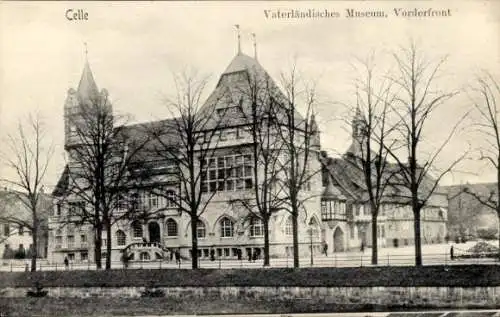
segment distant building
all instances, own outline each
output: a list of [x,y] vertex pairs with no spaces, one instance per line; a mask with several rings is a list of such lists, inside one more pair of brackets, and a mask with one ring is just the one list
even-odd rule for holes
[[[229,202],[254,186],[253,170],[260,166],[253,166],[252,153],[249,148],[251,125],[237,116],[229,119],[220,129],[220,142],[214,157],[209,158],[208,170],[202,181],[200,191],[208,193],[217,192],[200,219],[196,231],[201,259],[210,259],[212,251],[217,258],[236,259],[239,255],[244,258],[256,252],[263,254],[263,223],[258,217],[248,217],[248,212],[237,208]],[[370,211],[366,204],[360,185],[359,171],[348,163],[348,152],[344,159],[332,159],[321,153],[320,134],[313,116],[310,123],[314,127],[308,169],[312,176],[304,191],[310,198],[305,203],[300,215],[298,232],[301,256],[307,256],[311,251],[319,255],[325,242],[331,251],[340,252],[370,244]],[[119,261],[123,249],[132,251],[134,260],[151,260],[161,257],[164,249],[180,249],[183,256],[189,256],[191,241],[190,219],[187,215],[180,213],[169,200],[152,194],[144,188],[135,188],[138,199],[138,205],[161,211],[156,219],[145,221],[119,221],[113,226],[111,255],[112,261]],[[74,208],[91,208],[67,192],[71,167],[71,162],[65,168],[53,194],[57,199],[64,198],[64,203],[56,204],[50,221],[49,260],[61,263],[65,257],[73,261],[93,261],[93,229],[88,225],[65,225],[64,221]],[[385,205],[379,223],[380,245],[413,244],[412,214],[408,207],[395,203]],[[74,140],[68,118],[78,114],[78,103],[92,95],[107,94],[104,89],[100,94],[87,61],[77,90],[70,88],[65,106],[65,144],[67,151],[78,145]],[[251,68],[260,74],[268,74],[257,60],[239,52],[222,74],[211,96],[215,96],[225,89],[237,92],[244,88],[242,79]],[[291,257],[293,253],[292,240],[292,221],[289,212],[281,211],[270,217],[270,253],[272,257]],[[442,241],[446,234],[447,202],[437,193],[431,201],[431,205],[422,212],[424,244]],[[170,176],[175,167],[164,161],[156,161],[151,156],[143,155],[145,161],[139,164],[155,171],[156,183],[152,182],[147,186],[157,186],[166,192],[164,197],[179,190],[180,186]],[[217,176],[228,164],[242,167],[241,171],[229,178],[224,177],[222,182]],[[167,124],[167,120],[123,127],[132,135],[149,124]],[[216,108],[224,113],[238,112],[238,108],[226,101],[218,103]],[[360,130],[355,119],[353,145]],[[240,99],[240,108],[248,107],[245,101]],[[104,231],[103,252],[105,252],[106,235]],[[168,143],[178,137],[173,135]]]
[[[360,158],[364,157],[361,153],[363,138],[361,134],[364,129],[361,115],[358,111],[352,121],[352,142],[350,146],[341,158],[329,158],[324,153],[322,161],[324,170],[328,172],[322,176],[325,188],[322,198],[322,220],[329,232],[334,251],[338,251],[355,248],[359,248],[361,244],[368,246],[372,246],[372,233],[370,205]],[[385,191],[385,197],[382,202],[377,220],[377,241],[379,246],[401,246],[414,244],[413,213],[407,199],[398,197],[395,193],[407,189],[388,186]],[[421,212],[421,236],[423,244],[439,243],[444,241],[447,233],[446,225],[448,204],[446,192],[438,188],[431,196],[427,204]],[[388,163],[386,173],[394,173],[398,169],[397,165]],[[427,181],[431,183],[435,181],[427,177]]]
[[[0,255],[4,258],[22,258],[22,256],[29,257],[32,247],[32,233],[30,229],[18,223],[12,222],[8,222],[0,220]],[[24,194],[7,189],[4,189],[0,191],[0,217],[6,217],[9,215],[15,215],[16,218],[24,220],[28,223],[31,223],[31,212],[22,201],[20,197],[26,197]],[[41,222],[38,232],[38,251],[37,253],[40,258],[46,258],[48,250],[48,217],[52,210],[52,198],[48,195],[42,194],[40,204],[39,214]]]
[[448,226],[451,239],[462,238],[468,239],[479,236],[478,231],[491,230],[498,235],[498,217],[495,211],[481,203],[478,200],[472,193],[476,195],[486,202],[489,198],[496,199],[497,195],[497,183],[477,183],[473,184],[465,184],[449,186],[445,186],[442,188],[448,192],[449,210]]

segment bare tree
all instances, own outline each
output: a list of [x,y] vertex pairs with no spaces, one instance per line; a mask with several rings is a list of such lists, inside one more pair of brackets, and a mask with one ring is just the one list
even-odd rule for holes
[[359,131],[353,131],[354,141],[354,153],[348,153],[355,158],[347,160],[353,167],[362,171],[365,189],[368,195],[367,201],[370,206],[372,231],[372,254],[371,263],[376,265],[378,261],[378,217],[382,204],[387,202],[386,192],[395,172],[388,160],[388,149],[394,150],[394,142],[389,139],[391,133],[397,128],[397,124],[389,122],[390,105],[392,105],[394,96],[391,91],[391,84],[385,77],[379,77],[374,73],[376,67],[373,54],[367,60],[358,60],[353,67],[359,75],[356,81],[356,105],[347,105],[350,110],[355,112],[352,129]]
[[224,117],[222,113],[217,113],[217,106],[221,103],[228,103],[226,88],[217,89],[203,104],[202,100],[208,79],[192,74],[185,73],[174,76],[176,87],[176,95],[172,98],[167,98],[166,105],[171,114],[172,118],[153,126],[148,130],[154,144],[149,147],[152,156],[176,167],[176,180],[179,186],[173,196],[166,196],[165,192],[156,188],[152,189],[154,193],[164,197],[177,207],[180,212],[187,214],[190,218],[191,240],[191,257],[193,270],[198,268],[198,245],[197,228],[200,221],[200,216],[204,213],[213,197],[220,188],[226,177],[224,175],[214,183],[209,185],[207,181],[207,166],[216,163],[214,156],[216,152]]
[[[304,214],[305,223],[307,219],[307,211],[303,204],[314,196],[309,192],[311,178],[321,170],[312,170],[311,161],[317,158],[313,147],[317,146],[319,151],[319,140],[314,139],[318,135],[317,126],[314,119],[313,106],[317,103],[315,87],[300,78],[295,65],[290,68],[290,72],[281,74],[281,79],[284,92],[276,91],[270,97],[276,105],[272,107],[274,112],[273,118],[276,122],[279,141],[282,143],[280,157],[278,161],[280,176],[277,180],[278,185],[282,193],[281,198],[284,204],[283,208],[289,212],[292,218],[293,248],[294,267],[299,268],[299,256],[298,223],[300,213]],[[305,109],[304,117],[298,112],[299,104],[303,104]]]
[[283,143],[279,140],[276,127],[276,121],[274,117],[275,111],[272,107],[276,106],[271,97],[276,94],[277,87],[268,74],[261,70],[256,69],[248,69],[240,87],[234,94],[233,99],[240,99],[239,109],[250,129],[251,141],[250,147],[252,152],[254,185],[252,191],[251,197],[246,196],[233,199],[232,204],[242,206],[249,214],[248,221],[251,227],[256,218],[262,221],[264,244],[264,266],[270,266],[270,258],[269,223],[272,215],[281,210],[284,205],[280,188],[276,183],[280,173],[279,157]]
[[480,155],[480,160],[484,160],[495,169],[497,181],[496,188],[489,193],[486,197],[469,189],[466,186],[466,193],[473,196],[479,203],[495,211],[499,220],[499,233],[500,231],[500,139],[500,109],[497,103],[500,97],[500,86],[491,73],[486,73],[477,79],[477,87],[474,88],[474,92],[477,93],[477,97],[473,99],[474,106],[478,114],[480,119],[475,125],[477,130],[483,138],[486,145],[481,148]]
[[12,193],[14,202],[19,202],[27,212],[25,213],[16,208],[5,208],[0,215],[0,222],[12,223],[28,229],[31,233],[32,238],[31,267],[31,271],[36,271],[36,266],[38,254],[38,245],[42,228],[47,225],[48,214],[50,207],[48,198],[44,196],[43,184],[50,159],[53,153],[53,148],[52,144],[47,144],[45,131],[41,119],[30,115],[26,124],[19,122],[17,132],[18,133],[9,135],[8,147],[11,153],[6,157],[7,166],[12,170],[15,175],[12,179],[2,179],[2,181],[13,187]]
[[456,91],[443,92],[436,88],[436,81],[447,58],[442,58],[436,61],[429,60],[412,42],[409,48],[402,48],[400,52],[393,54],[397,67],[396,74],[390,77],[390,81],[399,91],[390,109],[397,115],[399,125],[395,135],[398,140],[398,151],[386,147],[390,157],[395,160],[398,167],[398,180],[393,184],[401,190],[394,193],[402,202],[410,205],[413,211],[414,221],[415,265],[422,266],[421,232],[420,219],[422,210],[438,187],[440,181],[443,177],[454,169],[457,164],[465,158],[467,151],[460,155],[445,168],[438,169],[436,162],[443,150],[455,134],[459,126],[467,114],[460,118],[443,140],[429,155],[425,155],[422,145],[425,141],[424,135],[427,131],[426,127],[436,109],[459,93]]
[[112,108],[106,91],[99,95],[82,101],[77,108],[76,113],[69,117],[70,131],[73,145],[68,149],[69,155],[69,182],[67,191],[63,197],[63,201],[69,205],[68,217],[65,223],[90,224],[94,234],[94,246],[95,262],[98,270],[102,267],[101,261],[102,233],[106,231],[106,248],[107,254],[105,268],[111,269],[111,226],[119,220],[129,218],[130,214],[137,211],[133,208],[128,208],[132,203],[129,188],[134,182],[131,176],[131,169],[136,158],[148,142],[146,133],[139,131],[134,131],[122,124],[118,125],[123,118],[113,115]]

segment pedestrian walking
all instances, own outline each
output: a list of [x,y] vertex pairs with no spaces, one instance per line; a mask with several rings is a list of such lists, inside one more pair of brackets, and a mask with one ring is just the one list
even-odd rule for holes
[[175,252],[175,256],[176,264],[180,264],[181,263],[180,252],[178,248]]
[[69,261],[67,257],[65,257],[64,260],[65,269],[68,270],[69,268]]
[[450,259],[453,260],[454,260],[454,249],[453,244],[450,249]]
[[324,240],[323,247],[323,252],[325,256],[328,256],[328,245]]
[[365,246],[363,240],[361,243],[360,250],[363,254],[364,252],[364,250]]

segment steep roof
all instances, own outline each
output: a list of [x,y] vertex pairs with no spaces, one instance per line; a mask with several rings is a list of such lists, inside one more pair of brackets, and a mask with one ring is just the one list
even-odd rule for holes
[[257,60],[247,55],[240,52],[233,59],[222,74],[223,75],[232,73],[236,72],[245,71],[250,69],[254,69],[265,72],[265,71],[262,67],[258,62]]
[[80,81],[77,90],[78,96],[84,100],[88,99],[93,100],[99,96],[99,92],[98,87],[96,83],[88,61],[86,61],[84,67]]
[[464,192],[468,190],[476,194],[481,197],[486,198],[496,194],[498,189],[497,188],[497,183],[475,183],[471,184],[467,183],[467,184],[452,185],[446,186],[442,186],[441,188],[446,194],[447,192],[448,199],[452,199],[461,193],[466,193]]
[[[359,161],[354,157],[345,154],[342,158],[325,158],[321,161],[326,167],[334,182],[341,190],[349,195],[353,199],[361,201],[369,201],[369,196],[366,187],[365,176]],[[399,171],[398,164],[388,163],[386,167],[384,178],[389,181],[389,185],[385,189],[383,201],[395,203],[408,203],[411,196],[409,189],[403,185],[402,176]],[[421,183],[420,188],[423,195],[427,195],[436,181],[428,174]],[[438,186],[427,203],[434,205],[443,203],[438,199],[431,198],[442,193]]]
[[[232,60],[221,75],[219,80],[214,90],[207,99],[202,108],[208,116],[212,116],[214,119],[207,123],[206,128],[225,127],[242,125],[250,123],[252,116],[252,101],[258,100],[258,111],[264,113],[269,110],[269,106],[273,103],[274,107],[273,115],[280,122],[285,123],[288,103],[286,96],[259,62],[255,59],[243,53],[238,53]],[[305,122],[303,116],[294,108],[295,127],[300,128]],[[270,102],[272,98],[275,102]]]
[[[27,200],[27,194],[23,192],[12,190],[6,189],[2,189],[0,192],[0,212],[1,216],[8,218],[10,217],[21,220],[29,222],[31,218],[31,211],[27,207],[21,200]],[[49,195],[44,193],[40,190],[38,201],[38,216],[42,219],[47,219],[52,209],[52,199]]]
[[59,197],[63,195],[64,195],[68,188],[69,184],[69,169],[68,165],[65,165],[63,172],[59,178],[59,179],[52,193],[53,197]]

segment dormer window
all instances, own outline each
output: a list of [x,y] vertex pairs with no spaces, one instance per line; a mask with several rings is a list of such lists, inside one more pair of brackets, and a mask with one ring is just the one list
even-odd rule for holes
[[217,111],[217,115],[221,117],[224,116],[225,112],[226,112],[226,108],[220,108],[215,111]]

